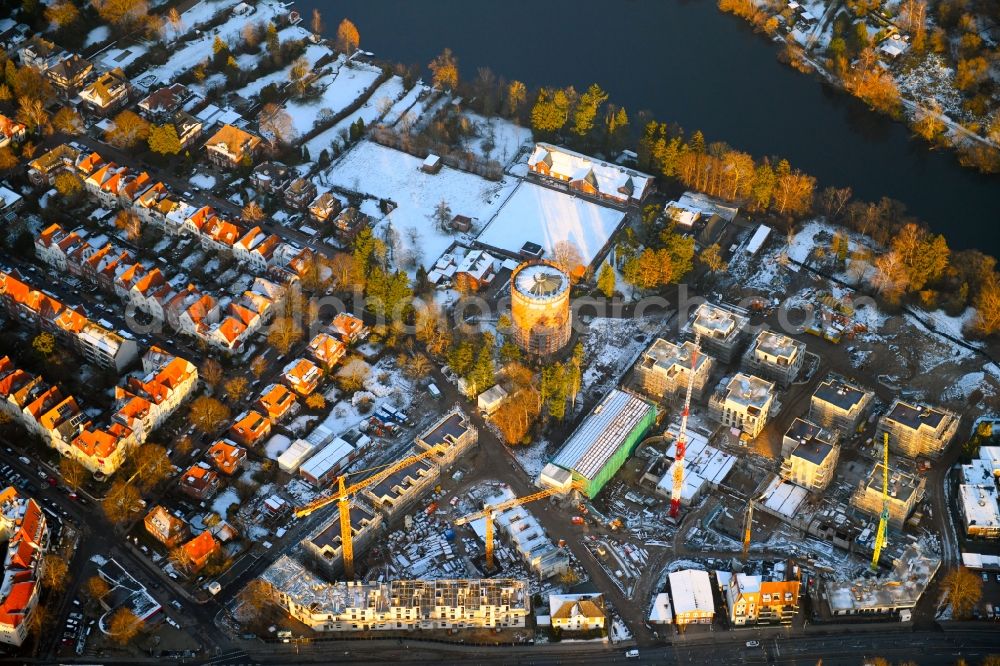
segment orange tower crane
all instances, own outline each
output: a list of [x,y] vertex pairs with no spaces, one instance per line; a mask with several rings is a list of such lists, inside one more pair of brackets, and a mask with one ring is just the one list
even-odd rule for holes
[[673,476],[673,483],[670,508],[670,517],[675,519],[679,516],[684,476],[684,461],[686,446],[686,430],[690,409],[690,405],[698,357],[700,349],[700,333],[696,333],[694,347],[691,352],[691,363],[681,421],[676,442],[676,455]]
[[[454,521],[454,525],[464,525],[480,518],[485,518],[485,552],[487,569],[492,570],[494,566],[494,530],[493,517],[495,513],[501,513],[505,510],[554,495],[565,492],[565,488],[548,488],[523,497],[510,499],[495,505],[487,505],[480,511],[462,517]],[[573,488],[578,489],[578,485],[574,484]]]
[[412,464],[441,452],[445,449],[445,445],[438,445],[420,453],[406,458],[380,469],[376,468],[360,470],[358,474],[368,471],[379,470],[376,473],[361,481],[348,486],[343,475],[338,478],[338,490],[332,494],[320,497],[294,510],[295,518],[301,518],[307,516],[320,509],[334,503],[338,503],[342,552],[345,576],[348,580],[354,578],[354,560],[350,516],[350,499],[359,491],[371,485],[376,484],[398,471]]
[[746,515],[742,554],[743,559],[746,560],[748,555],[751,539],[754,503],[752,499],[748,504]]

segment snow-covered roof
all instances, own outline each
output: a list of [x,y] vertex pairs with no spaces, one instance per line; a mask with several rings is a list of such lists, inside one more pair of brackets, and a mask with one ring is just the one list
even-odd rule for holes
[[771,232],[771,228],[761,223],[757,228],[747,244],[746,249],[746,253],[752,256],[758,252],[766,241]]
[[774,513],[789,518],[795,517],[798,513],[799,509],[808,497],[808,492],[805,488],[783,480],[779,477],[775,477],[762,495],[762,505]]
[[297,439],[280,455],[277,460],[280,468],[284,471],[291,473],[297,470],[300,466],[315,450],[315,446],[305,440]]
[[967,526],[974,526],[978,528],[995,528],[1000,527],[1000,508],[998,508],[998,499],[996,487],[977,486],[962,484],[959,489],[959,494],[962,510]]
[[658,593],[655,599],[649,617],[649,622],[657,624],[672,624],[673,620],[673,615],[668,594],[666,593]]
[[529,168],[541,162],[547,163],[551,173],[572,180],[589,180],[604,195],[624,202],[631,200],[639,201],[643,198],[652,179],[650,175],[603,161],[560,147],[545,143],[538,143],[528,161]]
[[678,616],[689,613],[714,613],[715,609],[710,580],[708,572],[698,570],[688,569],[668,574],[674,611]]
[[300,472],[314,479],[321,479],[333,469],[337,467],[354,452],[353,447],[341,438],[336,438],[321,450],[300,466]]

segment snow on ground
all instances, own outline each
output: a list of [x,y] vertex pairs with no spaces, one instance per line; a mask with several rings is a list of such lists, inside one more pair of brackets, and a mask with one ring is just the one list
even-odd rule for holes
[[[284,68],[253,80],[237,91],[240,96],[249,99],[258,95],[263,88],[273,83],[280,85],[288,81],[292,65],[291,63]],[[310,70],[314,68],[316,62],[331,52],[326,46],[309,43],[302,56],[308,61]],[[285,39],[284,35],[290,28],[279,32],[279,37]],[[335,67],[339,66],[337,62],[327,66]]]
[[[160,83],[174,81],[179,75],[212,56],[212,46],[216,37],[229,44],[239,43],[242,31],[248,20],[244,16],[231,16],[228,20],[213,30],[175,47],[166,63],[149,69],[138,78],[154,75]],[[252,15],[255,21],[269,22],[287,11],[286,7],[276,0],[261,0],[257,5],[257,11]],[[216,3],[200,3],[211,6]],[[216,12],[220,6],[214,6]]]
[[[185,34],[200,24],[210,21],[215,15],[223,11],[227,11],[236,6],[242,0],[203,0],[195,3],[188,9],[181,14],[181,22],[177,30],[168,24],[166,28],[168,36],[173,37]],[[256,19],[256,14],[251,16]],[[246,16],[242,20],[247,21]]]
[[[949,316],[942,309],[931,312],[921,311],[915,317],[937,331],[959,339],[964,339],[963,330],[974,322],[977,315],[975,308],[969,306],[960,316]],[[983,342],[969,342],[974,346],[984,346]]]
[[215,497],[212,502],[212,511],[224,519],[227,515],[227,509],[232,505],[240,503],[239,496],[233,488],[226,488]]
[[[487,118],[467,110],[462,115],[470,121],[476,129],[476,136],[467,138],[464,147],[471,152],[485,159],[495,160],[507,167],[517,156],[522,146],[531,144],[532,139],[531,129],[519,126],[507,120],[495,117]],[[492,149],[488,150],[490,141],[493,145]]]
[[336,115],[368,93],[375,84],[381,73],[380,69],[371,65],[352,61],[338,68],[336,72],[319,78],[312,84],[323,91],[318,97],[288,102],[285,107],[292,119],[293,128],[297,134],[302,135],[312,130],[320,115]]
[[104,24],[91,30],[88,34],[83,46],[86,47],[103,42],[109,38],[110,34],[110,28]]
[[925,105],[930,104],[932,100],[936,100],[944,113],[954,118],[962,119],[966,114],[962,107],[962,96],[954,84],[955,70],[947,66],[940,54],[930,53],[919,62],[896,75],[896,81],[903,96]]
[[387,126],[391,127],[396,123],[403,114],[413,107],[419,96],[430,92],[431,88],[424,84],[416,84],[400,99],[396,102],[383,119],[383,123]]
[[137,59],[144,55],[147,51],[147,47],[137,44],[131,44],[125,48],[113,48],[103,51],[100,58],[99,64],[101,69],[109,70],[118,67],[125,68]]
[[206,190],[210,190],[216,186],[216,178],[208,174],[200,173],[196,173],[189,178],[189,182],[194,186]]
[[431,91],[430,93],[418,99],[409,109],[402,111],[396,121],[396,125],[397,129],[402,129],[414,126],[429,108],[435,105],[439,99],[447,99],[447,97],[438,92]]
[[358,109],[331,127],[316,136],[306,144],[311,156],[318,156],[323,149],[328,149],[344,133],[349,132],[349,127],[359,119],[363,120],[366,127],[378,120],[385,109],[389,108],[403,93],[403,81],[401,77],[393,76],[372,92],[367,101]]
[[401,236],[401,244],[413,254],[415,261],[429,267],[455,240],[455,235],[441,231],[432,218],[435,208],[441,200],[447,203],[453,215],[463,214],[482,222],[491,218],[517,184],[510,179],[494,182],[446,166],[436,175],[426,174],[420,170],[423,159],[367,141],[361,141],[341,158],[325,175],[329,184],[378,198],[391,199],[399,206],[379,224],[376,233],[383,231],[389,223]]
[[544,440],[531,443],[530,445],[521,445],[509,447],[510,452],[526,474],[532,479],[536,479],[544,466],[548,461],[550,457],[548,450],[548,442]]
[[265,451],[268,458],[275,460],[290,446],[291,442],[287,436],[280,434],[276,434],[268,440],[265,446]]
[[624,212],[591,201],[528,182],[522,182],[478,237],[480,243],[516,254],[527,241],[535,242],[543,248],[546,256],[552,257],[558,244],[569,243],[575,247],[584,265],[590,265],[623,221]]

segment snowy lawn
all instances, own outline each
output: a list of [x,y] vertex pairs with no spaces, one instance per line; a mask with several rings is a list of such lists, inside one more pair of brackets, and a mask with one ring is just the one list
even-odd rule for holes
[[543,248],[546,257],[552,257],[558,245],[568,243],[576,249],[584,266],[589,266],[614,234],[625,217],[624,212],[577,197],[523,181],[477,238],[480,243],[516,254],[527,241],[535,242]]
[[[279,85],[289,80],[289,73],[293,64],[290,63],[284,68],[253,80],[237,91],[239,95],[247,99],[257,96],[263,88],[273,83]],[[314,44],[308,44],[302,56],[308,61],[310,69],[314,67],[316,62],[331,53],[326,46]],[[294,30],[301,30],[297,25],[293,28],[287,28],[279,33],[279,38],[286,39],[286,32]],[[339,65],[333,62],[330,66],[335,68]]]
[[206,190],[210,190],[216,186],[216,177],[202,173],[196,173],[189,178],[189,182],[195,187]]
[[342,132],[349,132],[349,127],[359,119],[363,120],[366,127],[378,120],[385,109],[389,108],[403,93],[403,80],[397,76],[393,76],[372,92],[367,101],[358,109],[331,127],[316,136],[306,144],[311,156],[318,156],[322,150],[330,147],[340,136]]
[[212,502],[212,510],[225,520],[229,506],[240,503],[239,497],[234,489],[230,488],[226,488],[216,496]]
[[361,63],[350,62],[339,68],[335,73],[320,78],[312,84],[322,90],[320,97],[299,101],[290,101],[285,107],[292,119],[293,128],[298,135],[302,135],[312,130],[318,118],[339,113],[370,91],[381,74],[381,70],[373,66]]
[[440,230],[433,218],[435,208],[442,200],[447,203],[453,215],[461,214],[476,219],[481,224],[490,219],[509,196],[516,184],[512,179],[493,182],[472,174],[445,167],[436,175],[426,174],[420,170],[423,159],[367,141],[362,141],[342,157],[326,174],[326,183],[377,198],[390,199],[399,205],[378,227],[381,232],[389,223],[400,236],[400,251],[412,253],[414,261],[428,267],[456,240],[456,235]]
[[418,98],[422,95],[428,94],[432,88],[424,84],[416,84],[404,96],[395,103],[383,119],[383,123],[387,126],[391,127],[406,113],[416,104]]
[[268,458],[275,460],[286,450],[288,449],[291,443],[289,438],[284,435],[276,434],[269,439],[265,446],[265,451]]
[[465,149],[485,159],[495,160],[507,167],[516,158],[522,146],[531,145],[532,141],[532,134],[529,128],[519,126],[507,120],[500,118],[487,118],[467,110],[462,115],[470,121],[476,130],[476,137],[465,138],[464,145]]
[[107,40],[110,35],[110,27],[103,25],[95,28],[90,31],[84,43],[84,47],[86,47],[103,42],[103,41]]

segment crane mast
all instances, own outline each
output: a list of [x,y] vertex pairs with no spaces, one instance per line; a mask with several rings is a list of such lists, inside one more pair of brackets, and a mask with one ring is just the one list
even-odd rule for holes
[[751,500],[748,504],[746,515],[742,554],[744,560],[747,558],[751,540],[752,524],[754,502]]
[[696,333],[694,347],[691,352],[691,365],[689,373],[683,410],[678,434],[676,442],[676,455],[673,476],[673,483],[669,516],[676,519],[679,514],[683,487],[684,473],[684,462],[686,447],[686,430],[690,409],[690,405],[700,345],[700,333]]
[[872,571],[877,571],[881,553],[886,541],[889,517],[889,505],[888,482],[889,473],[888,466],[889,444],[889,437],[888,433],[883,433],[884,437],[883,450],[883,459],[882,508],[874,548],[873,556],[871,566]]

